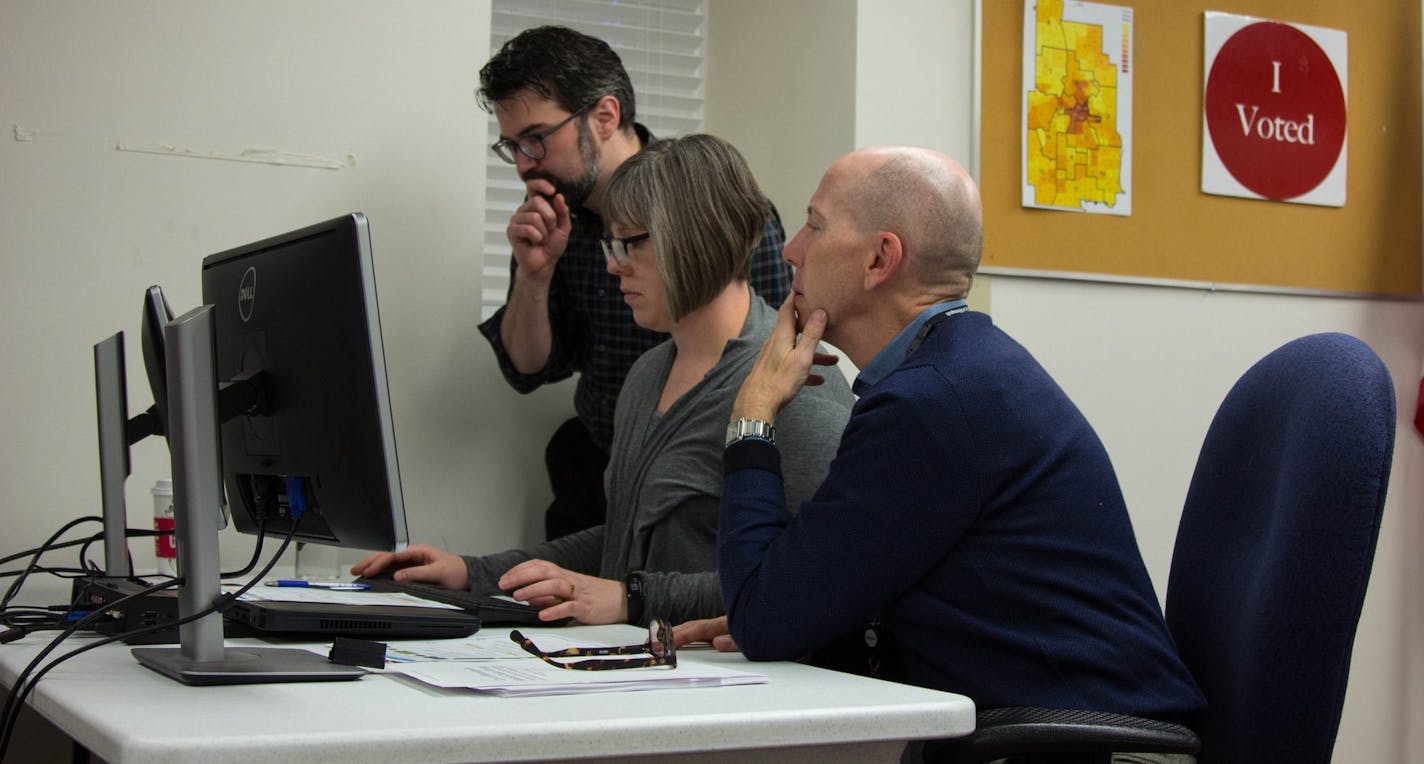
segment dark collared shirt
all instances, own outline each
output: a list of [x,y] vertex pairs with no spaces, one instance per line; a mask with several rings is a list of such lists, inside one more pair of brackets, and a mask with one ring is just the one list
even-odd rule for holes
[[[504,306],[478,327],[495,351],[501,372],[511,386],[522,394],[579,373],[574,399],[575,410],[601,448],[607,450],[612,439],[613,411],[625,377],[636,358],[669,335],[643,329],[634,322],[631,310],[623,300],[617,276],[608,273],[599,240],[604,234],[604,222],[593,212],[581,208],[572,212],[572,229],[568,246],[558,263],[550,285],[549,308],[552,337],[551,355],[543,370],[525,375],[514,368],[500,337]],[[753,252],[749,274],[752,288],[774,307],[779,307],[790,291],[793,271],[781,256],[785,233],[774,206],[758,245]],[[511,260],[511,291],[513,287],[515,263]],[[647,143],[646,129],[638,131]]]

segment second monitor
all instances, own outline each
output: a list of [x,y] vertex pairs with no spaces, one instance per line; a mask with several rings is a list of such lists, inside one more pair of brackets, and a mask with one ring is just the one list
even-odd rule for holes
[[259,412],[232,417],[222,425],[222,472],[235,523],[240,532],[285,536],[292,526],[293,508],[302,517],[296,541],[375,550],[402,549],[408,542],[367,219],[360,212],[206,257],[202,267],[202,302],[214,307],[217,379],[230,381],[260,371],[267,400]]

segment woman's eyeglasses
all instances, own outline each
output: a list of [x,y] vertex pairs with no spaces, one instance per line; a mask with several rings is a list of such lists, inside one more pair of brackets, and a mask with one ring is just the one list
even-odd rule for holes
[[[661,666],[676,667],[677,662],[671,627],[662,618],[654,618],[649,625],[649,640],[643,644],[613,647],[578,647],[546,652],[537,647],[533,641],[516,630],[511,631],[510,639],[518,644],[526,651],[555,667],[576,670],[604,670]],[[640,656],[620,658],[594,658],[569,662],[555,660],[561,658],[591,656]]]
[[621,266],[626,267],[630,261],[628,251],[628,246],[650,239],[650,232],[646,232],[623,238],[607,237],[600,238],[600,242],[606,259],[614,262]]

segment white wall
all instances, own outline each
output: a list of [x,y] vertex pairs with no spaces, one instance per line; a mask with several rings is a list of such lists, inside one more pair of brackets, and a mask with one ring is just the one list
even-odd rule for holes
[[808,198],[827,166],[854,145],[855,111],[855,0],[714,0],[709,3],[708,65],[705,130],[733,142],[742,152],[767,195],[777,207],[790,238],[804,221]]
[[[487,345],[477,332],[486,117],[472,98],[478,69],[488,57],[489,2],[461,0],[405,4],[347,0],[259,1],[220,3],[122,0],[110,2],[0,0],[0,272],[0,431],[6,435],[0,464],[0,514],[9,551],[36,545],[69,518],[98,512],[91,344],[117,330],[126,330],[130,412],[150,404],[137,335],[142,290],[160,283],[178,313],[197,304],[202,256],[357,209],[370,217],[399,453],[412,537],[464,550],[491,551],[532,540],[543,533],[538,509],[547,502],[541,449],[555,423],[571,413],[566,385],[526,398],[513,393],[499,377]],[[151,440],[137,445],[127,491],[131,526],[151,526],[150,485],[170,472],[161,443]],[[337,160],[337,170],[118,151],[118,145],[158,145],[231,156],[258,147]],[[224,555],[229,566],[246,559],[252,538],[224,533]],[[130,544],[139,567],[152,565],[151,544]]]

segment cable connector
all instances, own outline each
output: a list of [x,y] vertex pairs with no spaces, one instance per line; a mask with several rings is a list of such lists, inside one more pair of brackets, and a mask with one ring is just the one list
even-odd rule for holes
[[299,520],[308,507],[307,483],[305,478],[299,477],[283,476],[288,502],[288,510],[293,521]]

